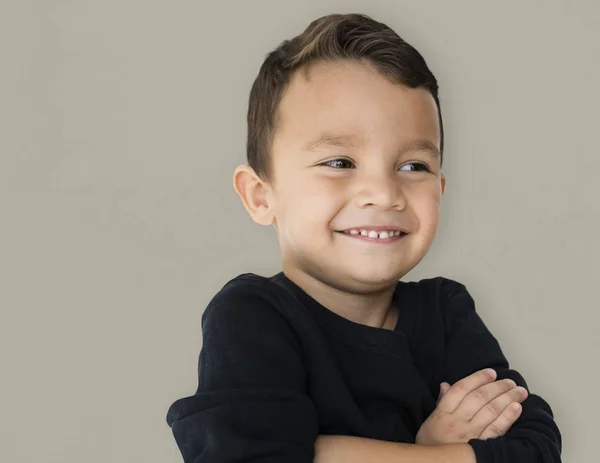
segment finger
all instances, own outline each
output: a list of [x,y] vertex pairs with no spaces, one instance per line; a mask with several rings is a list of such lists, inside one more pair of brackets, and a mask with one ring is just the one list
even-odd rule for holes
[[501,395],[484,406],[471,420],[471,424],[477,428],[484,429],[492,423],[513,403],[521,403],[527,398],[528,394],[527,390],[525,388],[518,386]]
[[450,387],[449,390],[445,393],[440,401],[439,406],[440,410],[447,413],[452,413],[458,406],[467,394],[480,387],[495,380],[496,376],[495,370],[491,369],[484,369],[476,372],[460,380]]
[[522,410],[522,406],[518,403],[514,402],[507,407],[505,409],[498,418],[491,423],[482,433],[479,438],[484,440],[486,439],[499,437],[504,435],[511,427],[521,414]]
[[[466,395],[465,397],[454,412],[459,419],[466,420],[470,420],[483,408],[490,405],[501,406],[491,419],[495,419],[510,402],[504,403],[492,402],[493,400],[511,390],[517,386],[515,382],[511,379],[503,379],[482,386]],[[490,420],[486,425],[492,421]]]
[[443,396],[447,391],[449,387],[449,384],[445,382],[443,382],[440,384],[440,388],[438,396],[436,402],[436,406],[438,405],[440,401]]
[[449,384],[445,382],[441,382],[438,396],[438,399],[442,397],[448,389],[449,388]]
[[450,386],[448,383],[444,382],[442,382],[440,387],[440,391],[439,398],[438,396],[436,407],[439,403],[441,399],[446,393],[449,390]]

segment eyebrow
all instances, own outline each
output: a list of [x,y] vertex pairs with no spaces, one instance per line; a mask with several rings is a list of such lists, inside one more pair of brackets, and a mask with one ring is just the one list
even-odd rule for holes
[[441,158],[441,154],[439,149],[436,144],[429,140],[424,139],[418,140],[413,141],[406,146],[401,152],[410,151],[423,151],[436,158]]
[[[344,135],[332,135],[324,134],[314,141],[311,142],[302,149],[304,151],[309,151],[324,147],[354,147],[355,143],[352,136]],[[425,139],[412,141],[403,147],[401,151],[403,153],[407,151],[423,151],[436,158],[441,158],[441,154],[439,149],[436,144],[429,140]]]
[[304,151],[309,151],[324,147],[351,147],[356,146],[351,136],[343,135],[330,135],[324,134],[317,139],[311,142],[302,149]]

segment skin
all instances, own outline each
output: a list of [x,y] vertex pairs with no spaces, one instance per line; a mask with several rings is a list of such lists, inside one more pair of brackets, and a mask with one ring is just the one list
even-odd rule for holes
[[[281,100],[271,150],[271,177],[263,180],[247,165],[238,166],[234,174],[234,187],[254,222],[275,227],[280,245],[283,270],[287,276],[322,305],[353,322],[377,328],[393,329],[402,308],[391,305],[396,282],[419,263],[430,248],[436,233],[446,178],[440,168],[440,130],[435,102],[428,90],[407,88],[384,77],[369,62],[337,61],[317,64],[293,76]],[[367,242],[339,232],[361,226],[391,223],[404,227],[409,233],[401,240],[387,244]],[[308,148],[322,136],[340,137],[336,142]],[[410,147],[417,140],[434,148]]]

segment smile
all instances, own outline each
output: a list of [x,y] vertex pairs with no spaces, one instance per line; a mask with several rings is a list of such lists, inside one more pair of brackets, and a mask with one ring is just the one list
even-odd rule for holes
[[344,231],[337,232],[342,234],[353,238],[375,242],[389,242],[398,241],[407,234],[398,230],[387,230],[379,231],[364,229],[352,229]]

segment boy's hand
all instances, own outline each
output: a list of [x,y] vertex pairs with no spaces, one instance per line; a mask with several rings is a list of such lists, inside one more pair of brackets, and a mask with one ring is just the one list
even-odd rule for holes
[[483,439],[494,438],[505,434],[520,415],[522,409],[520,405],[527,397],[527,389],[516,386],[515,382],[509,379],[495,381],[496,375],[495,370],[480,370],[450,386],[443,382],[436,408],[419,429],[416,438],[415,444],[432,445],[455,443],[467,443],[471,438]]

